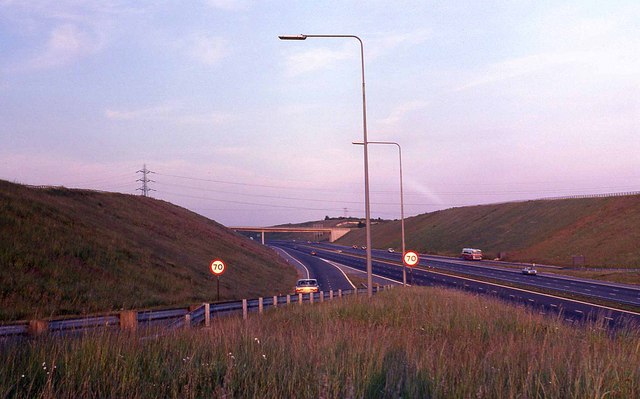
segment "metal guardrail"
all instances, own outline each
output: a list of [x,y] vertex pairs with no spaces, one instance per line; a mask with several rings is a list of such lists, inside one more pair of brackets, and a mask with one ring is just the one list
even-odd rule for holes
[[[261,312],[266,308],[283,305],[321,302],[349,295],[366,294],[366,289],[353,289],[305,294],[289,295],[207,304],[203,304],[195,308],[174,308],[155,310],[131,311],[77,318],[68,318],[22,321],[11,324],[0,325],[0,338],[36,336],[47,334],[67,335],[107,329],[134,330],[138,328],[155,327],[170,329],[184,328],[203,324],[207,321],[217,317],[239,313],[243,313],[244,317],[250,312]],[[374,287],[373,293],[390,288],[390,287]],[[206,315],[205,308],[209,308],[209,316]]]

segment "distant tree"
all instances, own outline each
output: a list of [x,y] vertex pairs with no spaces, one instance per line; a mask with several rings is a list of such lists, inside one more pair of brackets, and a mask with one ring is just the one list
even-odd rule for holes
[[327,214],[324,219],[326,221],[330,220],[330,218]]

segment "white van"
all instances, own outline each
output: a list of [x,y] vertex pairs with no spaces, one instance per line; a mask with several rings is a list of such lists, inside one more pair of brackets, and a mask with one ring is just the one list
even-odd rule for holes
[[482,251],[479,249],[467,248],[463,248],[461,255],[462,258],[466,260],[482,260]]

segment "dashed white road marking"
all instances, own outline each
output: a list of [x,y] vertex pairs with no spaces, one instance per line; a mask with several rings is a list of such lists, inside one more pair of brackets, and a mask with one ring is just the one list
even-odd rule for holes
[[[343,267],[362,273],[363,273],[363,271],[343,264],[339,264],[337,263],[332,265],[340,269]],[[401,285],[403,283],[400,281],[396,280],[386,277],[378,275],[373,273],[372,275],[376,277],[396,283]],[[334,263],[333,262],[323,259],[325,261],[330,263]],[[408,287],[411,284],[407,284]],[[344,275],[344,270],[343,273]]]
[[339,266],[335,263],[331,261],[325,259],[321,259],[324,261],[330,264],[335,267],[342,273],[345,278],[349,283],[352,287],[354,289],[356,289],[356,287],[353,283]]

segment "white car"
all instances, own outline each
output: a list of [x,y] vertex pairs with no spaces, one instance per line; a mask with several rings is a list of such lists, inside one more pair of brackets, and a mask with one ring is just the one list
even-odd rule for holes
[[388,252],[390,253],[394,253],[396,251],[392,248],[388,248]]
[[526,267],[522,270],[522,274],[527,275],[537,275],[537,271],[535,268],[531,267]]

